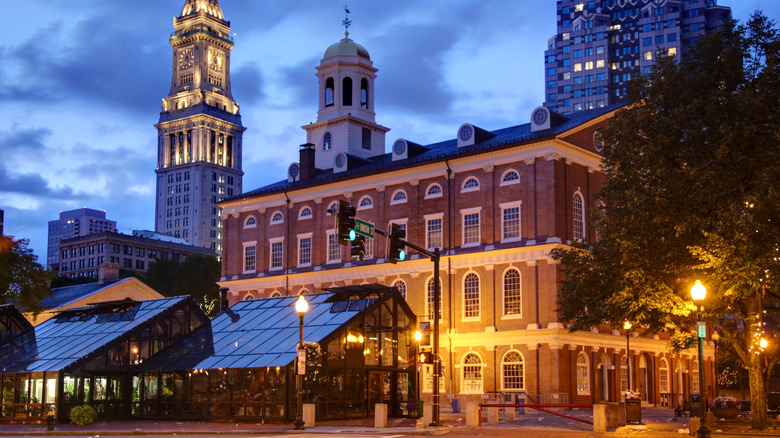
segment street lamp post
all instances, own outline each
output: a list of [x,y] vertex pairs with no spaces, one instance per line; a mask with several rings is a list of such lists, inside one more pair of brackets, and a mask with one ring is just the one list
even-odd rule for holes
[[693,300],[697,303],[701,303],[697,312],[698,340],[699,383],[700,391],[700,410],[701,414],[700,421],[700,426],[697,430],[697,437],[702,438],[708,438],[711,436],[710,431],[705,422],[706,412],[705,377],[703,354],[703,339],[706,335],[706,323],[702,321],[703,301],[706,296],[706,287],[697,279],[690,292]]
[[[415,385],[416,396],[415,394],[416,402],[422,399],[420,392],[420,371],[421,365],[418,360],[415,360],[415,368],[416,372]],[[422,337],[421,331],[417,330],[415,333],[415,339],[417,342],[417,353],[419,356],[420,350],[420,344]],[[415,407],[417,404],[415,402]]]
[[631,392],[631,371],[630,348],[630,330],[632,325],[629,321],[625,321],[623,326],[626,331],[626,354],[627,376],[627,389],[626,387],[627,392]]
[[718,345],[720,337],[719,333],[716,331],[714,329],[711,338],[714,344],[714,359],[715,363],[714,367],[715,377],[715,396],[717,397],[719,393],[718,388],[718,378],[719,374],[718,365]]
[[304,316],[308,309],[308,303],[301,294],[295,304],[295,309],[298,314],[300,319],[299,332],[299,342],[297,352],[298,355],[297,364],[296,383],[297,387],[297,401],[296,420],[293,422],[295,430],[304,430],[304,422],[302,418],[302,398],[303,394],[302,387],[302,377],[305,371],[305,350],[303,344],[303,338]]

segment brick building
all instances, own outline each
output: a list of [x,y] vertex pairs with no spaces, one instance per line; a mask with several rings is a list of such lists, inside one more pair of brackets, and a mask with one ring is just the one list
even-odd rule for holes
[[[328,48],[318,68],[319,96],[318,122],[304,126],[308,141],[300,149],[300,162],[290,165],[287,179],[222,202],[224,230],[223,275],[220,285],[229,288],[230,304],[243,300],[321,292],[324,288],[375,283],[398,287],[421,323],[433,317],[433,263],[411,250],[407,260],[394,264],[386,262],[387,240],[380,236],[367,240],[364,260],[351,259],[349,248],[338,245],[334,217],[327,212],[344,199],[357,208],[357,217],[383,230],[395,222],[406,229],[406,240],[426,248],[440,248],[442,293],[440,355],[443,366],[442,392],[458,398],[481,398],[485,393],[501,392],[509,399],[524,393],[534,401],[585,403],[622,399],[627,389],[638,390],[646,404],[668,405],[698,387],[695,351],[671,356],[664,340],[608,327],[595,327],[590,331],[570,332],[555,312],[560,268],[549,256],[550,250],[596,236],[587,219],[593,206],[592,196],[605,181],[600,169],[600,140],[597,132],[620,106],[612,106],[563,116],[543,107],[535,108],[528,123],[490,131],[465,122],[453,132],[456,138],[425,146],[406,139],[394,140],[391,153],[384,153],[384,136],[388,129],[376,124],[373,97],[375,70],[367,50],[347,37]],[[421,381],[424,398],[432,392],[432,366],[423,366]],[[707,346],[707,378],[713,377],[712,348]]]
[[141,230],[136,230],[133,235],[129,235],[108,231],[62,240],[59,246],[60,255],[59,276],[68,277],[98,277],[100,266],[107,263],[115,264],[124,269],[130,269],[141,273],[145,272],[153,261],[159,258],[180,261],[192,254],[198,254],[216,256],[215,251],[205,248],[191,245],[182,239],[158,233]]

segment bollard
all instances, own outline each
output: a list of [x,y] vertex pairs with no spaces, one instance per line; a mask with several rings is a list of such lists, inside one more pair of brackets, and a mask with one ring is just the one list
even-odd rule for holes
[[433,407],[432,403],[425,403],[423,406],[423,424],[426,426],[430,425],[433,421]]
[[619,427],[618,414],[618,410],[619,406],[617,402],[608,402],[607,405],[606,419],[607,423],[607,427],[613,429]]
[[499,408],[493,407],[488,407],[487,410],[487,424],[499,424]]
[[594,404],[593,407],[593,429],[594,433],[605,433],[607,429],[607,404]]
[[697,435],[697,431],[699,428],[701,424],[700,417],[690,417],[690,428],[689,432],[690,436],[695,436]]
[[388,404],[375,404],[375,419],[374,428],[387,428],[387,417],[388,411],[387,413]]
[[480,426],[480,412],[478,403],[474,402],[466,402],[466,426],[475,428]]
[[50,410],[47,415],[47,430],[51,431],[56,429],[55,428],[54,424],[55,416],[53,410]]
[[304,422],[306,428],[315,427],[315,404],[311,403],[302,403],[302,419]]
[[517,412],[515,407],[506,407],[505,409],[504,407],[505,413],[505,421],[509,422],[513,422],[517,421]]
[[625,402],[618,402],[618,426],[626,426],[627,422],[626,421],[626,406]]

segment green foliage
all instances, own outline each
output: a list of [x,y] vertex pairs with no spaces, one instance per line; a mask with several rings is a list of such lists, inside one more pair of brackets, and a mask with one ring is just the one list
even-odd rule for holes
[[141,278],[143,282],[163,295],[169,297],[184,295],[191,295],[201,307],[210,317],[216,315],[218,308],[214,303],[218,303],[219,293],[219,287],[216,283],[221,275],[221,264],[215,257],[195,254],[186,257],[183,262],[178,262],[171,259],[158,259],[151,263],[147,271]]
[[16,240],[12,237],[2,235],[0,239],[0,304],[13,304],[22,311],[38,314],[42,309],[41,301],[50,293],[49,283],[54,277],[54,273],[48,270],[37,262],[37,257],[28,246],[30,240],[26,239]]
[[[589,246],[553,251],[553,257],[563,265],[567,280],[562,283],[558,303],[561,320],[571,321],[574,330],[602,323],[619,326],[627,319],[653,332],[663,330],[689,331],[694,327],[696,307],[690,297],[690,289],[697,278],[708,288],[703,315],[711,330],[716,325],[725,342],[731,342],[743,363],[757,372],[750,375],[765,380],[755,356],[755,334],[766,323],[762,308],[780,295],[780,235],[780,129],[780,34],[774,22],[757,12],[745,26],[730,22],[718,31],[703,37],[684,60],[659,52],[651,73],[632,82],[629,95],[632,104],[618,111],[602,132],[606,144],[603,161],[606,184],[596,197],[600,207],[592,220],[601,238]],[[761,395],[752,389],[763,387],[762,383],[751,384],[751,397],[759,414],[754,416],[753,427],[761,426]],[[777,361],[777,349],[766,358],[771,365]]]
[[69,415],[71,423],[77,425],[88,425],[94,423],[97,418],[97,411],[92,407],[88,405],[82,405],[80,406],[76,406],[72,408]]
[[678,331],[671,334],[668,343],[669,347],[669,351],[673,353],[678,354],[692,347],[696,346],[697,340],[691,333]]

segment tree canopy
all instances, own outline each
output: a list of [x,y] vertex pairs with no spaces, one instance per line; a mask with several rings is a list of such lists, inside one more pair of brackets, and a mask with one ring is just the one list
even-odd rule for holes
[[[749,369],[754,412],[753,427],[766,427],[759,391],[765,391],[766,377],[759,362],[762,355],[776,364],[779,336],[771,331],[773,315],[765,310],[778,302],[780,271],[780,37],[775,23],[757,11],[744,26],[731,21],[718,31],[703,37],[682,60],[659,51],[652,72],[633,81],[629,94],[630,104],[616,113],[602,133],[605,142],[603,168],[607,182],[596,198],[600,207],[592,219],[600,240],[552,252],[567,274],[558,298],[560,317],[577,330],[604,323],[617,326],[628,320],[653,332],[664,330],[688,334],[696,318],[689,290],[697,278],[709,289],[704,304],[704,316],[710,328],[717,327]],[[775,338],[763,353],[756,342],[760,337]]]
[[49,283],[54,277],[53,273],[37,262],[37,257],[28,246],[29,239],[15,239],[10,236],[1,235],[0,240],[0,304],[13,304],[22,311],[37,314],[42,310],[42,301],[49,293]]
[[217,310],[215,304],[218,300],[219,294],[219,287],[216,283],[221,275],[221,266],[219,261],[213,256],[193,254],[188,256],[181,262],[170,259],[158,259],[151,263],[148,270],[140,277],[143,282],[163,295],[169,297],[184,295],[191,295],[211,318]]

